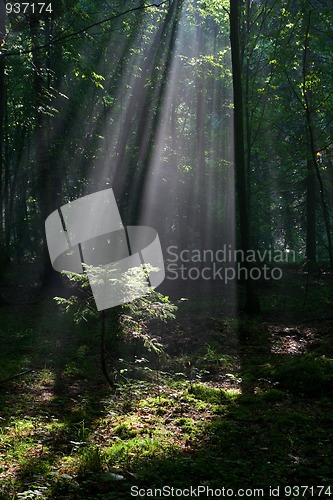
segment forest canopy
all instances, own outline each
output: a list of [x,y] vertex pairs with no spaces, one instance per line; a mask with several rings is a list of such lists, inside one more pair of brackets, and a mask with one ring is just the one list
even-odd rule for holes
[[[76,1],[52,3],[52,12],[8,12],[6,36],[1,55],[1,193],[2,206],[1,217],[3,253],[18,261],[40,259],[44,220],[56,208],[67,201],[109,186],[113,187],[127,223],[134,223],[140,219],[160,229],[166,240],[200,248],[217,248],[232,243],[234,208],[233,136],[233,90],[228,1],[190,1],[143,3],[132,1],[95,6],[90,2]],[[247,2],[239,2],[239,44],[242,91],[243,135],[247,208],[250,231],[248,246],[254,250],[294,250],[299,261],[327,261],[332,268],[331,221],[332,206],[331,87],[330,71],[332,59],[329,43],[332,9],[323,2]],[[241,225],[241,208],[236,217]]]

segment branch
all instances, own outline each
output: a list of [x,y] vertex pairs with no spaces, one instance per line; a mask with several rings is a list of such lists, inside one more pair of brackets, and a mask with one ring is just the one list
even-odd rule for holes
[[0,384],[2,384],[6,382],[10,381],[14,379],[22,376],[33,371],[33,369],[28,369],[18,374],[12,375],[14,376],[9,377],[6,379],[0,381]]
[[23,51],[9,52],[5,52],[1,54],[5,57],[9,57],[21,55],[30,54],[36,51],[41,50],[55,44],[61,43],[65,40],[75,37],[84,33],[90,30],[90,29],[108,22],[113,21],[125,15],[142,9],[146,9],[152,7],[159,7],[168,2],[168,0],[164,0],[159,3],[155,3],[147,5],[142,4],[138,6],[111,17],[94,23],[81,29],[74,33],[69,33],[62,36],[60,35],[64,32],[50,40],[49,42],[39,46],[29,49]]
[[284,69],[284,73],[287,79],[291,89],[295,96],[297,100],[301,105],[304,110],[306,110],[306,106],[294,87],[288,74],[286,69]]

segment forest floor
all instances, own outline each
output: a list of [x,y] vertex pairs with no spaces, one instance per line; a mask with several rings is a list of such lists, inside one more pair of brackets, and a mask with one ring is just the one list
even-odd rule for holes
[[273,498],[329,498],[333,493],[333,282],[331,275],[307,277],[290,270],[282,281],[259,289],[263,313],[253,318],[207,312],[214,297],[192,298],[180,303],[177,319],[164,328],[155,323],[151,330],[166,347],[163,356],[148,352],[136,342],[126,346],[110,344],[109,350],[118,361],[119,375],[115,389],[110,389],[101,375],[99,353],[100,322],[96,320],[78,325],[50,298],[34,304],[5,305],[0,310],[0,499],[100,499],[161,498],[158,488],[166,487],[165,496],[185,498],[200,492],[202,498],[232,497]]

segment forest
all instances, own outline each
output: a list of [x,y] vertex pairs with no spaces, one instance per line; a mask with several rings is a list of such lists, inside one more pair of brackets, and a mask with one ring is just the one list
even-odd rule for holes
[[333,494],[333,6],[329,0],[85,0],[0,1],[0,500],[40,499],[221,498],[330,498]]

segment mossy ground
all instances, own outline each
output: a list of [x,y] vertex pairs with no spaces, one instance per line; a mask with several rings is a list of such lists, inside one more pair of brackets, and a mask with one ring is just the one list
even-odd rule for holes
[[[166,485],[182,488],[203,484],[217,488],[264,488],[267,493],[270,486],[299,485],[332,485],[333,457],[333,356],[332,319],[326,319],[328,305],[332,306],[332,282],[311,287],[311,300],[318,304],[314,315],[308,295],[308,306],[296,301],[288,313],[288,321],[277,320],[280,284],[270,290],[271,302],[277,309],[254,319],[213,317],[202,323],[202,331],[197,335],[197,320],[191,339],[191,323],[171,325],[162,335],[168,355],[160,357],[144,352],[142,346],[134,344],[127,347],[108,345],[124,377],[118,378],[116,390],[110,390],[99,373],[99,322],[94,321],[76,327],[52,300],[29,306],[7,306],[0,309],[1,381],[32,368],[23,375],[0,384],[0,499],[36,498],[55,499],[129,499],[131,486],[150,488]],[[303,291],[303,281],[295,279],[294,286]],[[294,292],[291,288],[289,300],[295,302]]]

